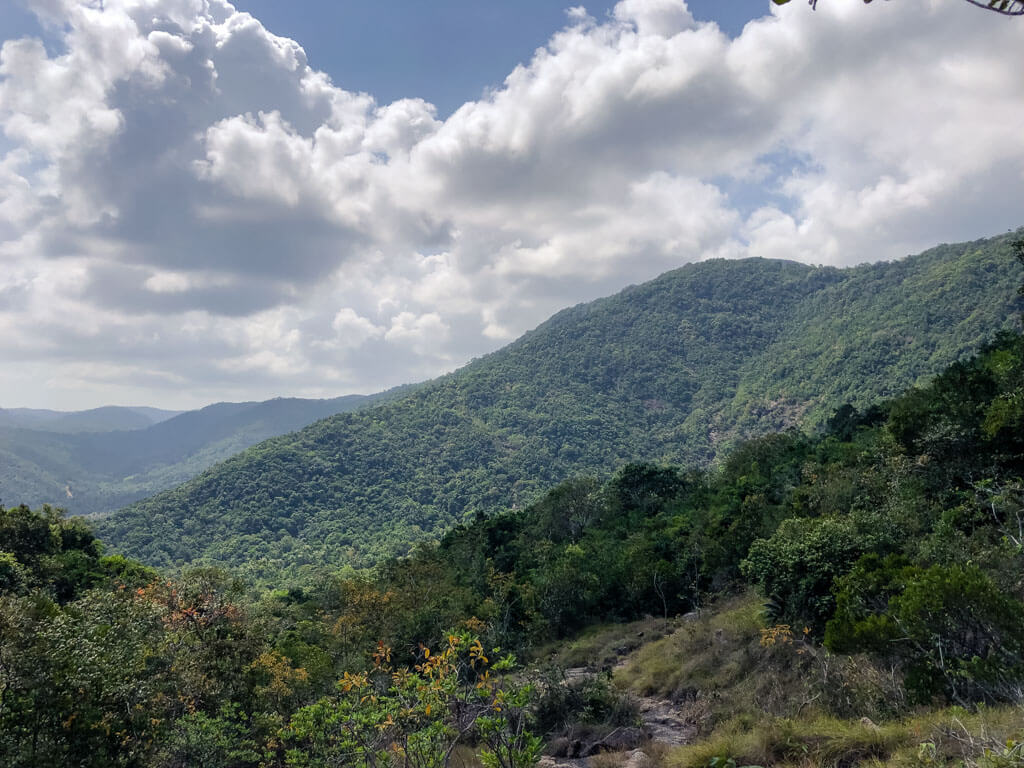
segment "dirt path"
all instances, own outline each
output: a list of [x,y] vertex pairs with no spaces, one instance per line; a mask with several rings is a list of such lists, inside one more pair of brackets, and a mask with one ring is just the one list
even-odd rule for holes
[[[691,743],[697,734],[698,727],[686,709],[668,700],[656,697],[637,697],[642,724],[643,737],[656,744],[668,746],[678,746]],[[586,764],[586,759],[557,758],[553,762],[549,760],[540,768],[556,768],[567,765],[571,768],[583,768]],[[566,681],[573,681],[594,674],[592,669],[581,667],[566,669],[564,673]],[[625,658],[617,664],[617,668],[625,665]],[[632,761],[637,762],[638,757]]]
[[644,730],[652,742],[672,746],[678,746],[690,743],[697,734],[697,726],[679,707],[668,700],[650,697],[640,697],[639,701]]

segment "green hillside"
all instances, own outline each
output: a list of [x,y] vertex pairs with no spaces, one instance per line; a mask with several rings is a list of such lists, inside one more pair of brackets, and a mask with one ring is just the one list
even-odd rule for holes
[[509,346],[389,404],[324,420],[294,434],[269,440],[209,470],[183,486],[138,503],[99,523],[98,532],[113,548],[162,567],[200,561],[246,566],[258,575],[332,563],[368,564],[445,530],[477,510],[528,504],[540,490],[581,472],[607,472],[629,460],[707,465],[744,435],[794,424],[814,425],[847,400],[859,405],[898,392],[976,349],[999,329],[1014,325],[1018,269],[1007,237],[939,248],[902,261],[840,270],[767,260],[713,261],[690,265],[609,298],[565,310]]
[[1024,552],[1020,525],[1024,498],[1024,335],[1004,331],[979,353],[892,400],[841,409],[817,435],[791,430],[744,441],[708,470],[628,463],[603,482],[591,477],[570,478],[524,508],[480,515],[406,557],[386,561],[365,574],[330,571],[314,582],[247,591],[242,581],[214,567],[167,574],[120,556],[107,556],[87,524],[52,509],[0,508],[0,761],[5,767],[246,768],[480,768],[736,768],[1019,768],[1024,762]]
[[[324,417],[362,407],[397,394],[399,390],[368,397],[356,395],[324,400],[279,398],[263,402],[219,403],[160,420],[146,409],[107,408],[77,413],[2,411],[11,418],[0,421],[0,500],[34,505],[53,504],[79,515],[103,514],[188,480],[210,466],[269,437],[293,431]],[[127,415],[146,419],[146,428],[101,427],[126,423]]]

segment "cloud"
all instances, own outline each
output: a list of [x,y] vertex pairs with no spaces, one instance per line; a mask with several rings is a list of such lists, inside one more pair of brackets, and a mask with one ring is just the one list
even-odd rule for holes
[[336,348],[344,349],[349,348],[358,348],[370,340],[384,336],[385,330],[366,318],[359,315],[352,308],[346,307],[339,310],[332,321],[331,325],[337,335],[335,339],[327,343]]
[[421,98],[381,104],[310,68],[300,43],[278,36],[223,0],[49,0],[34,7],[60,44],[8,39],[0,50],[0,346],[9,364],[0,375],[0,404],[85,406],[116,400],[188,407],[214,399],[367,391],[439,373],[514,337],[562,306],[597,297],[684,263],[715,256],[759,255],[840,264],[898,257],[940,241],[981,236],[1018,225],[1024,180],[1024,82],[1007,63],[1024,41],[1022,26],[960,3],[908,0],[879,7],[833,2],[813,13],[800,2],[776,8],[731,40],[713,24],[696,22],[682,0],[624,0],[602,21],[571,7],[565,27],[479,100],[465,104],[445,121]]
[[681,32],[694,28],[696,24],[686,5],[675,0],[621,0],[614,9],[614,18],[627,23],[634,24],[640,34],[645,36],[670,38]]
[[448,336],[450,328],[436,311],[419,315],[404,310],[393,318],[391,326],[384,335],[385,341],[412,348],[420,354],[428,354],[433,349],[437,349],[437,341],[442,341]]

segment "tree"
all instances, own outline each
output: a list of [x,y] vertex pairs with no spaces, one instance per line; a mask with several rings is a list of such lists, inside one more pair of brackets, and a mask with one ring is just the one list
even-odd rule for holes
[[795,626],[806,625],[816,634],[820,633],[833,613],[835,603],[832,590],[835,579],[846,573],[861,556],[874,545],[850,517],[836,518],[827,517],[814,519],[791,518],[783,522],[770,538],[756,540],[740,566],[744,576],[759,587],[763,595],[775,604],[775,618]]
[[[964,0],[967,2],[978,7],[998,13],[1003,15],[1012,16],[1024,15],[1024,0],[989,0],[985,1],[977,0]],[[774,4],[781,5],[790,2],[790,0],[773,0]],[[817,0],[809,0],[809,5],[816,9]],[[872,2],[872,0],[863,0],[866,4]]]
[[[1011,246],[1014,250],[1015,258],[1019,261],[1022,266],[1024,266],[1024,237],[1022,237],[1012,241]],[[1024,282],[1022,282],[1018,289],[1018,294],[1024,298]]]

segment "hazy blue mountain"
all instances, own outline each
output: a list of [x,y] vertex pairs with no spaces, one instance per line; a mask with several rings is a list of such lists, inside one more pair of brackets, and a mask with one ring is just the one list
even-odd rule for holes
[[143,429],[181,414],[183,412],[147,407],[107,406],[88,410],[67,412],[42,409],[15,408],[9,409],[0,409],[0,426],[30,429],[41,431],[65,433],[100,432]]
[[[41,412],[16,409],[0,412],[0,500],[4,503],[54,504],[67,508],[70,513],[88,515],[104,513],[187,480],[213,464],[267,438],[299,429],[321,418],[361,407],[389,394],[370,396],[355,395],[323,400],[280,398],[262,402],[220,403],[177,414],[156,409],[106,408],[77,413]],[[129,415],[145,422],[144,427],[111,431],[69,430],[68,426],[99,425],[103,416],[110,416],[108,423],[133,423]],[[2,414],[13,414],[12,420],[2,420]]]

